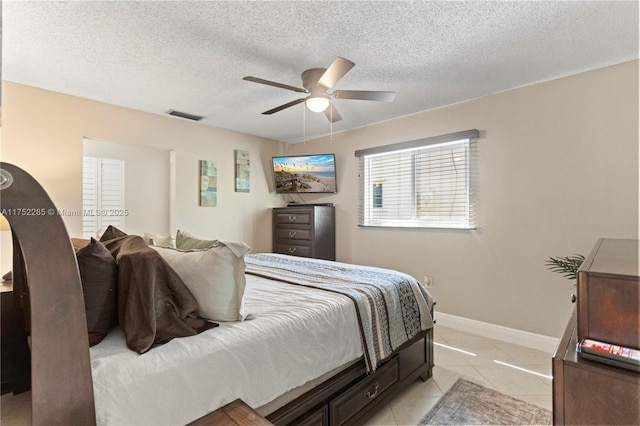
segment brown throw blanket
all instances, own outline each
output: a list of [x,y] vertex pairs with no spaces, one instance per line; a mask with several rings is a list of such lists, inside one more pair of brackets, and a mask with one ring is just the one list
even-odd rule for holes
[[118,321],[125,334],[127,346],[138,353],[145,353],[155,344],[165,343],[173,338],[194,335],[218,325],[197,317],[197,302],[182,280],[160,255],[157,251],[149,247],[140,236],[126,235],[103,241],[116,260],[118,267]]

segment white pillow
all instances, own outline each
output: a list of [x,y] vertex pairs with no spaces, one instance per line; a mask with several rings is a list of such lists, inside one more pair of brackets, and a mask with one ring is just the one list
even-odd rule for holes
[[246,318],[243,311],[243,297],[246,283],[244,255],[252,249],[244,242],[220,242],[218,246],[206,249],[182,250],[153,246],[177,273],[192,293],[199,305],[198,312],[201,317],[216,321],[238,321]]
[[176,238],[170,235],[169,236],[165,236],[154,233],[147,232],[143,234],[143,238],[145,242],[149,245],[172,248],[176,248]]

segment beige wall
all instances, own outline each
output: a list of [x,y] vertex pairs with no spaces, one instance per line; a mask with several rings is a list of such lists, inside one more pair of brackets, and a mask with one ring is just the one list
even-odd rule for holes
[[[20,166],[38,179],[59,209],[82,209],[82,143],[84,137],[118,143],[148,146],[175,151],[176,189],[175,221],[177,227],[203,237],[245,241],[256,251],[269,251],[271,247],[271,219],[269,207],[281,205],[281,199],[270,192],[271,178],[266,167],[270,167],[270,158],[284,150],[281,143],[270,140],[210,127],[176,118],[146,113],[3,81],[3,139],[1,149],[1,160]],[[218,207],[198,207],[198,160],[214,160],[218,168]],[[234,149],[249,150],[251,157],[251,191],[247,193],[235,193],[234,188]],[[64,217],[70,236],[82,236],[81,217]],[[153,217],[154,211],[136,211],[136,216],[145,215]],[[152,233],[166,231],[149,229]]]
[[[544,269],[547,256],[589,252],[598,237],[638,238],[638,65],[637,61],[429,111],[335,135],[331,145],[326,138],[292,146],[167,117],[143,113],[14,84],[3,81],[3,118],[1,158],[24,168],[41,181],[59,208],[81,209],[82,137],[149,146],[176,150],[176,225],[206,237],[247,241],[257,251],[271,250],[270,207],[283,205],[283,199],[271,193],[270,159],[272,155],[336,152],[339,194],[304,197],[309,202],[334,202],[337,208],[337,260],[393,268],[422,279],[426,273],[434,278],[433,292],[441,312],[549,336],[560,336],[570,311],[570,282]],[[479,227],[476,231],[364,229],[357,228],[357,163],[354,150],[453,132],[475,128],[481,130]],[[219,205],[215,208],[197,207],[198,159],[216,160],[219,171]],[[247,194],[233,192],[233,149],[245,149],[251,152],[251,192]],[[81,232],[80,219],[66,218],[71,235]]]
[[167,235],[171,233],[171,222],[170,213],[173,213],[170,202],[171,186],[171,151],[147,146],[107,142],[90,139],[83,139],[83,156],[124,160],[124,202],[128,213],[123,219],[125,225],[122,230],[128,233],[140,235],[151,230],[158,234]]
[[[434,278],[433,294],[438,301],[437,310],[449,314],[559,338],[570,313],[571,282],[546,270],[544,263],[547,256],[580,253],[587,255],[598,237],[638,238],[638,65],[637,61],[478,99],[334,135],[332,144],[325,138],[293,146],[290,150],[295,154],[336,152],[339,194],[317,197],[312,202],[335,202],[337,219],[337,255],[339,260],[398,269],[422,280],[426,273]],[[474,128],[480,130],[479,148],[480,166],[479,228],[474,231],[445,230],[363,229],[357,227],[358,174],[354,150],[465,130]]]

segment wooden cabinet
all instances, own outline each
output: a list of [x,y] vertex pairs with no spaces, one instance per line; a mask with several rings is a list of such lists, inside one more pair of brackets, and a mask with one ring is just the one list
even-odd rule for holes
[[558,425],[640,425],[640,399],[640,374],[628,370],[581,358],[577,354],[577,315],[574,313],[557,348],[552,361],[553,375],[553,424]]
[[329,260],[335,260],[335,210],[333,206],[303,205],[299,206],[273,209],[273,252],[283,254]]
[[578,272],[578,302],[577,306],[578,316],[578,339],[589,338],[632,348],[640,348],[640,286],[638,248],[639,240],[623,239],[600,239]]
[[577,308],[571,318],[552,359],[553,377],[553,414],[554,424],[586,425],[591,424],[640,424],[640,373],[578,357],[577,344],[581,339],[588,338],[638,349],[640,317],[638,313],[640,280],[638,270],[638,240],[600,239],[581,267],[578,276],[578,295]]

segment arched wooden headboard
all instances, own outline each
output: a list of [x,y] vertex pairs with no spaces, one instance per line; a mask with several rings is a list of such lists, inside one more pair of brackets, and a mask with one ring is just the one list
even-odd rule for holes
[[82,289],[76,257],[64,224],[55,206],[41,185],[25,171],[11,164],[0,162],[0,208],[11,226],[14,244],[14,285],[28,285],[31,319],[32,421],[33,425],[67,425],[72,424],[95,425],[95,412],[87,330]]

